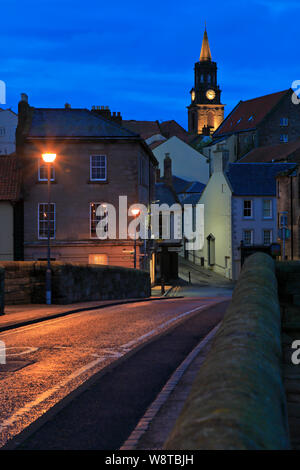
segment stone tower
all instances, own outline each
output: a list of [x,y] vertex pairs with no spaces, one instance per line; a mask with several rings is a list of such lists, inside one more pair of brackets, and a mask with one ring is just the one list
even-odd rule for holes
[[195,63],[194,71],[195,81],[194,86],[190,92],[191,96],[191,103],[188,107],[188,129],[190,133],[195,134],[210,135],[216,130],[223,121],[224,117],[224,106],[221,102],[221,91],[217,82],[217,64],[212,59],[206,28],[204,34],[199,61]]

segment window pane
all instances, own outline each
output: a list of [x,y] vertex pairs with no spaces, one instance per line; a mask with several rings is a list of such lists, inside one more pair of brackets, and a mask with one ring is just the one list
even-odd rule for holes
[[250,200],[244,200],[244,217],[251,217],[252,215],[252,201]]
[[263,216],[264,218],[268,218],[272,217],[272,212],[271,207],[272,209],[271,200],[264,200],[263,203]]
[[39,204],[39,238],[47,238],[48,236],[48,222],[50,219],[50,237],[53,238],[55,237],[55,204],[51,203],[49,209],[48,208],[48,204],[46,203],[43,203]]
[[250,230],[245,230],[244,233],[244,240],[243,240],[245,245],[251,245],[252,243],[252,231]]
[[263,244],[266,245],[270,245],[272,241],[271,238],[271,230],[264,230],[263,233]]
[[[108,213],[106,210],[103,215],[96,215],[97,209],[100,205],[101,207],[101,203],[91,203],[90,206],[90,233],[91,237],[97,237],[96,226],[97,228],[98,223],[107,217]],[[108,225],[107,223],[104,227],[104,232],[108,232]]]
[[106,178],[106,156],[102,155],[93,155],[95,156],[91,156],[90,162],[91,168],[91,179],[94,180],[105,180]]

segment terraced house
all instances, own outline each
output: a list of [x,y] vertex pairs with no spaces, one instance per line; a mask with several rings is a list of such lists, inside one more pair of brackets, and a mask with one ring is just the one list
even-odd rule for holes
[[[37,108],[29,106],[27,95],[23,94],[19,106],[19,118],[17,132],[17,155],[22,167],[22,190],[24,198],[24,260],[42,260],[46,258],[47,235],[47,173],[42,157],[42,153],[55,153],[57,157],[51,169],[51,258],[57,261],[115,265],[133,267],[133,253],[134,239],[119,236],[118,214],[119,208],[119,195],[128,196],[128,207],[140,203],[148,205],[154,198],[155,170],[157,162],[150,149],[139,135],[122,127],[116,120],[104,117],[95,109],[73,109],[68,105],[61,109]],[[117,239],[99,240],[96,233],[96,226],[99,220],[96,210],[100,203],[113,204],[117,212]],[[137,268],[140,261],[144,260],[147,249],[144,242],[137,241]],[[129,213],[128,222],[132,219]]]

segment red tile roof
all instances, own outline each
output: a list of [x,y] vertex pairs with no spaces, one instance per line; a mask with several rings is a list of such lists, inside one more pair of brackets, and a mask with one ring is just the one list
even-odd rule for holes
[[162,135],[167,138],[169,138],[175,136],[186,142],[188,142],[188,141],[190,137],[189,133],[179,124],[174,120],[168,120],[170,121],[165,121],[160,123],[159,125],[161,130]]
[[21,171],[18,164],[18,160],[16,155],[13,154],[8,156],[0,156],[0,200],[14,201],[18,200],[20,195],[21,179]]
[[286,90],[245,101],[240,101],[215,132],[212,137],[217,137],[225,134],[229,134],[246,130],[255,129],[257,126],[274,107],[280,100],[283,96],[289,92],[289,90]]
[[[295,141],[287,143],[282,143],[274,145],[259,147],[252,150],[239,160],[239,162],[244,163],[264,162],[281,161],[285,161],[291,156],[295,157],[298,162],[300,155],[300,139],[295,140]],[[290,158],[289,161],[293,161]]]
[[188,143],[190,136],[187,131],[174,120],[165,121],[160,123],[159,121],[144,121],[126,120],[122,120],[122,126],[138,134],[145,140],[153,136],[158,134],[162,135],[168,139],[175,136]]
[[138,134],[145,140],[152,136],[157,134],[161,134],[161,129],[160,131],[159,125],[157,121],[143,121],[127,120],[123,120],[122,122],[122,126]]

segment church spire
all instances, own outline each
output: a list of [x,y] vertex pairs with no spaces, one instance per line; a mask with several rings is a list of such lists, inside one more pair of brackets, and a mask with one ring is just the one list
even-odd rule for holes
[[206,21],[205,23],[205,29],[204,34],[201,51],[200,56],[200,62],[211,61],[212,59],[210,49],[207,32],[206,29]]

